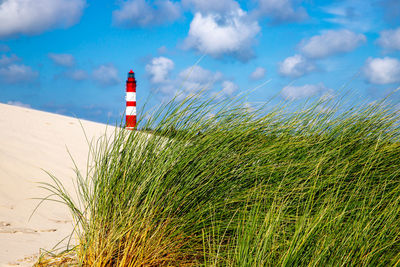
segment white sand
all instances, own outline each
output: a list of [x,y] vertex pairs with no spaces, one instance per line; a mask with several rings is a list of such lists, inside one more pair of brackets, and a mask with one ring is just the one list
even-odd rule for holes
[[[8,105],[0,104],[0,266],[32,266],[41,248],[50,250],[62,239],[70,234],[72,229],[71,217],[67,209],[61,204],[47,202],[41,206],[29,221],[28,220],[32,212],[39,201],[30,199],[47,196],[47,192],[39,188],[37,182],[51,182],[50,178],[42,169],[47,170],[63,181],[69,190],[73,192],[72,180],[75,176],[72,161],[67,151],[68,149],[81,170],[85,171],[88,152],[88,148],[83,131],[77,119],[40,111]],[[87,134],[91,138],[97,138],[105,133],[106,125],[87,121],[81,121]],[[109,127],[111,133],[114,129]]]

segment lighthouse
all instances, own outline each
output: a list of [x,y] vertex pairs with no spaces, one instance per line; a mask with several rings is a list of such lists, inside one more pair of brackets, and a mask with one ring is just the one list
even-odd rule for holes
[[131,69],[128,74],[128,78],[126,82],[126,129],[131,130],[135,129],[136,125],[136,84],[135,75],[134,73]]

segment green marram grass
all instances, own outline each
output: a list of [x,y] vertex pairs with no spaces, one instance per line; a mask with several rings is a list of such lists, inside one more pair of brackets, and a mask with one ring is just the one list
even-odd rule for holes
[[132,132],[117,128],[113,136],[102,138],[90,145],[90,158],[93,163],[86,176],[77,171],[76,185],[79,199],[75,201],[55,176],[53,184],[43,185],[71,209],[76,224],[75,233],[80,243],[72,249],[76,255],[76,264],[84,266],[352,266],[400,266],[400,165],[399,112],[384,101],[374,104],[346,108],[333,100],[322,100],[296,108],[286,103],[265,111],[265,107],[255,110],[243,108],[240,99],[219,101],[193,96],[179,102],[173,101],[162,106],[144,122],[141,131]]

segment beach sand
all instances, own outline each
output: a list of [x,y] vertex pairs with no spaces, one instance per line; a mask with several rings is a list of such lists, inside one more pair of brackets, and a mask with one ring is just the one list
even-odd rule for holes
[[[88,146],[79,119],[0,103],[0,266],[32,266],[38,256],[40,249],[50,250],[61,240],[69,235],[72,230],[72,221],[69,211],[62,204],[53,202],[45,202],[35,213],[29,221],[29,218],[39,201],[32,198],[46,197],[49,193],[38,187],[37,182],[51,182],[50,177],[43,171],[46,170],[59,178],[70,192],[74,192],[73,179],[75,178],[74,167],[72,160],[68,153],[68,149],[81,171],[86,172]],[[109,134],[113,132],[114,127],[108,127],[104,124],[81,120],[82,125],[90,139],[100,137],[107,130]]]

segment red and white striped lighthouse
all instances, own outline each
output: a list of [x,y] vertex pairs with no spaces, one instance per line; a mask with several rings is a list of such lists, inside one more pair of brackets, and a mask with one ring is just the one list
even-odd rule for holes
[[131,69],[128,74],[128,78],[126,82],[126,129],[131,130],[135,129],[136,125],[136,82],[134,73]]

